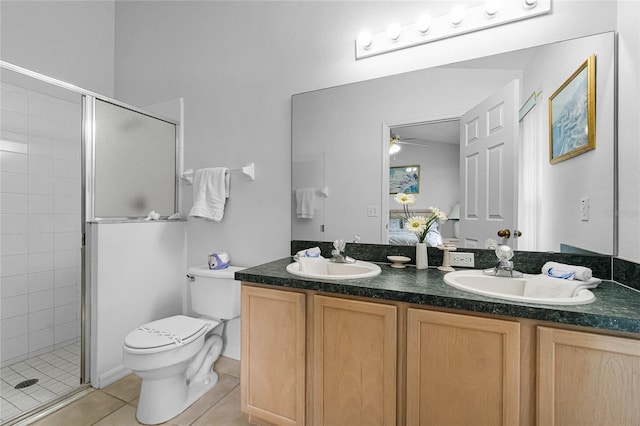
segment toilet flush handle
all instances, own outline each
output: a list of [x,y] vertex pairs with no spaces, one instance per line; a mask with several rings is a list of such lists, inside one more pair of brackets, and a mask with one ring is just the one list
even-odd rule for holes
[[187,279],[188,277],[189,282],[191,282],[195,281],[195,276],[194,276],[190,274],[186,274]]

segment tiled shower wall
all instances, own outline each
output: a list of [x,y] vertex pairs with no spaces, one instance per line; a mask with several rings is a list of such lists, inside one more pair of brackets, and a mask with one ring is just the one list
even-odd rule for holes
[[0,96],[1,113],[0,118],[0,226],[1,248],[0,280],[1,362],[2,366],[52,350],[76,341],[80,338],[81,252],[81,120],[80,96],[56,97],[5,82],[3,77]]

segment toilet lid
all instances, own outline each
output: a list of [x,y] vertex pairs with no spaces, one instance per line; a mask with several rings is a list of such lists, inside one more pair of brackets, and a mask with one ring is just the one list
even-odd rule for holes
[[141,326],[127,335],[124,344],[130,348],[137,349],[147,349],[160,348],[170,346],[179,346],[189,343],[204,334],[209,328],[207,322],[202,320],[181,315],[177,315],[148,323]]

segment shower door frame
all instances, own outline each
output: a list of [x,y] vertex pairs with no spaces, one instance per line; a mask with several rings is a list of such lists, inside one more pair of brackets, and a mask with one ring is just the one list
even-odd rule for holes
[[[95,142],[94,105],[97,99],[176,125],[176,131],[175,198],[174,203],[176,212],[180,210],[181,190],[179,172],[182,168],[183,160],[182,123],[127,104],[114,99],[79,87],[74,85],[16,65],[5,61],[0,60],[0,70],[6,70],[77,93],[81,96],[81,210],[80,214],[81,226],[80,230],[81,234],[80,262],[81,268],[80,278],[81,292],[81,327],[80,382],[79,386],[67,394],[58,397],[35,408],[12,420],[12,423],[42,412],[58,404],[90,386],[90,369],[88,353],[88,342],[91,337],[89,319],[90,286],[91,262],[87,258],[87,223],[97,222],[93,215],[93,198],[94,170],[93,147]],[[120,222],[132,221],[128,220],[114,220]]]

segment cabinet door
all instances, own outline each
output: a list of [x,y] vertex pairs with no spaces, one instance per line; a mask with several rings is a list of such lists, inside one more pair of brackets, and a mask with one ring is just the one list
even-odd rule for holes
[[299,293],[253,287],[242,285],[241,345],[241,407],[243,411],[257,418],[280,425],[305,425],[305,295]]
[[415,309],[409,308],[407,321],[407,425],[519,425],[520,361],[520,325],[515,322]]
[[537,407],[538,423],[544,425],[640,425],[640,341],[616,337],[542,327],[538,327],[538,382]]
[[397,307],[388,305],[320,296],[314,296],[314,356],[313,363],[314,425],[395,425],[396,419]]

